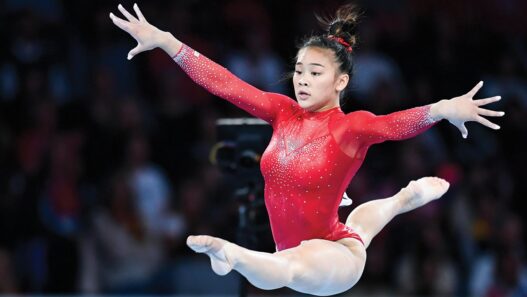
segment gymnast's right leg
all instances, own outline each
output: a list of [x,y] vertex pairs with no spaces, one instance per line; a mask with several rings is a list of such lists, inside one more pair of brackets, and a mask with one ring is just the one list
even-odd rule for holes
[[347,239],[337,242],[318,239],[307,240],[298,246],[282,251],[274,253],[266,253],[249,250],[221,239],[209,236],[189,236],[187,242],[188,246],[197,252],[205,253],[210,257],[213,270],[218,274],[223,275],[233,269],[237,271],[256,287],[269,290],[284,287],[288,287],[299,292],[322,296],[332,295],[343,292],[351,288],[358,281],[362,274],[366,259],[366,252],[362,243],[354,239]]
[[[282,257],[275,257],[268,253],[254,251],[247,249],[225,240],[211,236],[202,235],[198,236],[189,236],[187,239],[187,245],[196,252],[207,254],[210,258],[213,271],[219,275],[224,275],[228,273],[233,269],[239,268],[240,272],[244,275],[249,275],[248,280],[254,285],[262,289],[276,289],[286,286],[290,281],[292,277],[290,261],[286,258]],[[257,279],[251,276],[258,275]],[[247,262],[248,257],[250,260],[248,264]]]

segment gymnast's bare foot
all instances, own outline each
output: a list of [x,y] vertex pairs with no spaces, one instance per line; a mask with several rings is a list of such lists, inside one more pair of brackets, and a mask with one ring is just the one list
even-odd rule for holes
[[424,205],[431,201],[439,198],[447,191],[449,187],[449,183],[443,179],[436,177],[424,177],[415,181],[411,181],[407,187],[403,188],[400,192],[402,199],[402,204],[400,213],[404,213]]
[[210,257],[211,263],[212,268],[215,273],[219,275],[224,275],[228,273],[232,270],[232,266],[226,254],[226,246],[230,243],[222,239],[204,235],[200,236],[189,236],[187,239],[187,245],[193,250],[198,253],[205,253]]

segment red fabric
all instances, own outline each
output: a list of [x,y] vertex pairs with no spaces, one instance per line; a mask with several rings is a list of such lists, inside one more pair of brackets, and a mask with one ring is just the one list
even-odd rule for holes
[[334,241],[344,238],[361,238],[352,229],[338,221],[338,207],[347,186],[361,165],[370,145],[388,140],[399,140],[412,137],[426,130],[434,124],[429,115],[429,106],[423,106],[378,117],[367,111],[357,111],[346,115],[338,107],[322,112],[310,112],[303,109],[292,99],[284,95],[264,92],[242,81],[225,69],[185,45],[183,49],[175,56],[175,60],[192,79],[212,93],[231,102],[255,116],[263,119],[271,124],[274,130],[272,138],[261,160],[261,168],[265,181],[265,201],[270,220],[273,236],[278,250],[282,250],[300,245],[301,241],[318,238]]

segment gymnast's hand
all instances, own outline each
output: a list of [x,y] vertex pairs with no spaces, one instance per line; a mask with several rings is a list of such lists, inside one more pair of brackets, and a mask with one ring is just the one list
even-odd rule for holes
[[483,125],[496,130],[500,128],[500,127],[482,116],[501,117],[505,113],[501,111],[495,111],[482,108],[480,107],[500,100],[501,96],[497,96],[476,100],[473,99],[474,96],[482,86],[484,82],[480,81],[474,88],[464,95],[447,100],[442,100],[432,105],[430,111],[431,117],[435,120],[446,119],[460,130],[463,138],[467,138],[468,132],[464,122],[475,121]]
[[[165,50],[170,56],[174,51],[174,55],[182,44],[174,38],[170,33],[159,30],[158,28],[148,23],[136,3],[133,8],[137,16],[136,17],[131,14],[119,3],[118,8],[125,17],[127,21],[116,16],[112,13],[110,13],[110,17],[114,24],[131,35],[139,44],[129,52],[127,58],[129,60],[139,53],[159,47]],[[170,44],[171,48],[167,48]]]

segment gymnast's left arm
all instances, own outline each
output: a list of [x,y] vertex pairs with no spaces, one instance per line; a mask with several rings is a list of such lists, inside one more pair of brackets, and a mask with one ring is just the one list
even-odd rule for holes
[[497,101],[502,98],[499,96],[476,100],[472,99],[482,85],[481,81],[469,92],[461,96],[443,100],[424,106],[417,107],[384,115],[378,116],[366,111],[359,111],[353,112],[347,115],[347,123],[341,126],[346,127],[345,138],[353,138],[364,144],[370,145],[388,140],[401,140],[413,137],[425,131],[441,120],[446,119],[460,130],[463,138],[467,138],[468,132],[464,124],[469,121],[475,121],[483,125],[493,129],[499,129],[499,126],[491,122],[482,116],[503,116],[504,112],[485,109],[480,107]]

